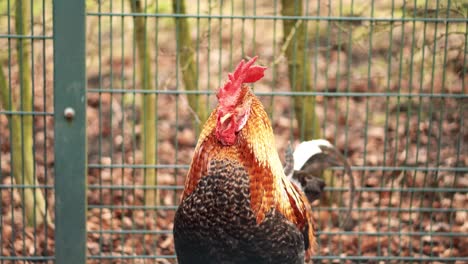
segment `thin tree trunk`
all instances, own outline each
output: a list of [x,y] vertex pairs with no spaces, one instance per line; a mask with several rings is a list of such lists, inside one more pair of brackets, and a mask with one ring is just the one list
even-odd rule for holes
[[[2,107],[7,110],[11,110],[10,102],[9,97],[10,99],[10,92],[8,87],[6,78],[3,71],[1,67],[0,68],[0,107]],[[0,61],[0,66],[4,64],[2,63],[4,62]]]
[[[25,185],[19,191],[23,200],[27,222],[28,226],[40,225],[46,222],[50,223],[50,217],[46,209],[46,202],[40,188],[36,188],[40,185],[34,175],[33,130],[33,117],[30,113],[25,115],[8,115],[11,134],[12,156],[12,173],[17,185]],[[2,69],[0,69],[0,103],[6,110],[14,111],[33,112],[32,90],[30,74],[31,70],[30,63],[31,54],[30,56],[31,40],[24,38],[19,38],[16,45],[19,70],[20,90],[19,95],[12,96]],[[30,13],[30,1],[17,1],[16,5],[15,24],[18,35],[25,35],[29,33],[30,23],[28,17]],[[25,186],[32,186],[30,189]]]
[[[288,61],[288,69],[290,85],[293,91],[314,91],[311,81],[310,60],[306,50],[306,33],[305,22],[302,20],[283,19],[284,42],[289,41],[285,54]],[[300,137],[304,140],[309,140],[322,137],[318,118],[315,111],[316,100],[314,96],[294,96],[294,108],[300,134]],[[287,0],[282,0],[282,16],[303,16],[303,0],[297,0],[289,1]],[[323,178],[328,186],[333,186],[333,179],[331,171],[328,170],[324,172]],[[329,199],[325,198],[325,203],[330,203]]]
[[[176,38],[177,42],[180,66],[183,77],[184,84],[186,90],[195,91],[197,90],[198,70],[195,59],[196,55],[190,33],[190,26],[187,18],[181,18],[175,17],[176,33]],[[208,117],[204,97],[197,94],[187,94],[189,105],[197,115],[202,125]],[[184,14],[186,13],[185,0],[172,0],[173,13]]]
[[[143,93],[143,101],[141,106],[142,120],[141,148],[143,152],[144,165],[156,165],[156,147],[157,137],[156,133],[157,107],[157,97],[156,93]],[[143,90],[154,90],[154,87],[152,87],[153,81],[151,74],[151,64],[150,60],[151,56],[146,33],[146,17],[136,16],[138,17],[134,17],[135,37],[137,46],[140,80]],[[150,168],[146,168],[144,171],[144,182],[145,186],[151,186],[156,187],[158,183],[156,169]],[[146,190],[146,196],[145,200],[147,205],[155,205],[159,204],[159,193],[157,189],[150,188]],[[135,13],[139,13],[143,12],[143,4],[141,0],[129,0],[132,12]]]
[[[288,68],[290,84],[293,91],[313,91],[310,76],[310,61],[306,52],[305,33],[305,25],[304,21],[292,20],[283,20],[284,34],[284,42],[289,37],[291,38],[286,50],[286,57],[288,61]],[[319,121],[315,112],[315,98],[312,96],[294,96],[294,107],[301,137],[306,140],[321,137]],[[282,16],[299,16],[303,15],[303,0],[298,0],[292,1],[282,0]]]

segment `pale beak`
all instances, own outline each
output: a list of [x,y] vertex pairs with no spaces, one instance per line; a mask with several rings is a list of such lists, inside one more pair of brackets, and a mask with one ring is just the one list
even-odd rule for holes
[[221,124],[222,124],[229,118],[233,115],[232,113],[229,113],[225,114],[225,115],[221,117],[220,122],[221,120]]

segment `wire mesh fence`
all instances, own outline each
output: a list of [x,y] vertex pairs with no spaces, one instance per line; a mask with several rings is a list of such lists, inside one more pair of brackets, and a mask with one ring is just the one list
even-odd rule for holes
[[[226,75],[240,59],[259,55],[259,63],[268,67],[265,79],[253,87],[270,116],[281,158],[288,143],[315,138],[327,138],[350,160],[357,184],[356,193],[350,194],[347,179],[342,177],[342,168],[334,168],[323,200],[312,205],[317,223],[318,253],[314,260],[320,263],[392,263],[435,262],[462,263],[468,261],[468,225],[467,131],[468,9],[467,1],[366,1],[362,0],[280,1],[159,1],[155,0],[85,1],[85,14],[70,15],[70,28],[80,29],[81,20],[86,21],[85,36],[77,45],[87,49],[61,60],[56,51],[67,51],[67,39],[77,35],[73,29],[65,38],[58,37],[55,14],[62,13],[61,22],[67,21],[65,10],[55,1],[6,1],[0,3],[0,45],[0,90],[0,174],[1,212],[0,263],[19,261],[53,262],[58,260],[59,237],[86,244],[87,263],[175,263],[172,223],[198,134],[205,119],[216,103],[215,90],[223,84]],[[69,139],[72,132],[57,124],[63,106],[80,97],[65,90],[56,93],[69,78],[53,75],[54,68],[64,70],[78,58],[86,62],[86,101],[83,109],[75,108],[77,118],[86,111],[87,152],[81,142]],[[56,208],[56,193],[71,193],[61,177],[80,160],[53,154],[81,152],[87,156],[86,188],[80,198],[87,201],[85,238],[73,233],[73,217],[65,213],[63,204]],[[350,224],[340,228],[351,195],[356,197]],[[81,176],[77,170],[70,169],[70,180]],[[28,4],[33,7],[22,13],[19,6]],[[66,31],[67,24],[61,24],[60,32]],[[28,208],[32,208],[33,217],[28,218]],[[297,75],[302,67],[306,69],[303,75]]]
[[54,207],[53,170],[53,136],[50,132],[53,128],[53,107],[51,99],[52,87],[52,75],[53,65],[49,62],[53,55],[51,30],[52,22],[48,15],[51,9],[51,1],[35,1],[34,5],[28,1],[1,1],[0,6],[0,148],[0,193],[1,197],[0,214],[0,263],[39,261],[44,263],[52,262],[54,255],[53,215],[51,213]]

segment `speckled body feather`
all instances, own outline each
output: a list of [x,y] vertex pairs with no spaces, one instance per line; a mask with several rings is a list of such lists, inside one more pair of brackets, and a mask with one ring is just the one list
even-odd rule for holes
[[196,189],[184,199],[177,213],[174,232],[179,263],[283,263],[300,264],[304,263],[304,236],[296,226],[275,209],[271,209],[266,215],[261,224],[257,224],[255,215],[251,208],[249,194],[250,186],[248,174],[242,165],[228,160],[210,160],[208,175],[200,180]]
[[238,131],[233,144],[223,144],[218,139],[216,132],[220,106],[215,109],[205,124],[200,136],[187,177],[181,203],[176,215],[174,225],[174,237],[179,263],[303,263],[304,255],[307,257],[314,253],[316,243],[314,234],[310,207],[304,194],[286,178],[275,146],[274,137],[269,119],[261,103],[246,85],[242,85],[236,93],[236,99],[248,102],[250,106],[248,118],[244,126]]

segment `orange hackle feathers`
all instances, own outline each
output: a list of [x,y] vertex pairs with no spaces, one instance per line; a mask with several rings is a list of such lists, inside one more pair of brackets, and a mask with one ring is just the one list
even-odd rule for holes
[[[200,135],[186,181],[182,199],[193,192],[201,178],[207,174],[209,164],[211,159],[228,159],[243,165],[250,177],[250,203],[258,224],[262,222],[269,211],[276,209],[301,230],[308,228],[307,233],[309,246],[306,250],[309,257],[313,251],[315,240],[311,212],[306,196],[289,181],[284,174],[282,165],[277,152],[272,128],[268,116],[259,100],[245,83],[254,82],[262,78],[266,68],[253,65],[257,57],[246,63],[242,60],[233,73],[228,75],[229,79],[223,87],[218,90],[218,97],[219,103],[206,122]],[[248,115],[248,119],[242,129],[236,132],[236,138],[233,144],[222,144],[216,136],[216,129],[219,122],[219,114],[225,107],[234,108],[246,101],[250,101],[250,111]]]

